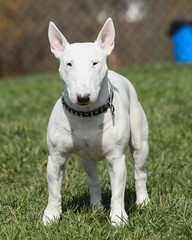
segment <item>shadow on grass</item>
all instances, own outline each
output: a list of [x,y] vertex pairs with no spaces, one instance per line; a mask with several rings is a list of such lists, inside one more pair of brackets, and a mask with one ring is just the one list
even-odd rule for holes
[[[90,199],[89,192],[85,191],[83,193],[79,192],[74,196],[72,198],[68,199],[63,198],[62,203],[62,212],[64,213],[68,210],[70,209],[74,211],[74,213],[78,213],[76,212],[82,213],[89,210],[90,206],[89,197]],[[130,214],[128,213],[134,212],[136,208],[136,203],[135,205],[136,199],[135,189],[131,188],[132,189],[126,188],[125,193],[125,209],[128,215]],[[110,209],[111,194],[111,190],[109,189],[102,189],[102,202],[105,211],[109,211]]]

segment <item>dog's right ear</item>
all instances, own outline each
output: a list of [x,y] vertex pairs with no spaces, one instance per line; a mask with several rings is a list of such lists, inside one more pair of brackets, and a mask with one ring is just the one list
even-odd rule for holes
[[51,52],[56,56],[54,57],[59,58],[61,54],[67,45],[68,43],[64,36],[63,35],[56,26],[53,22],[50,22],[48,30],[48,36],[51,47]]

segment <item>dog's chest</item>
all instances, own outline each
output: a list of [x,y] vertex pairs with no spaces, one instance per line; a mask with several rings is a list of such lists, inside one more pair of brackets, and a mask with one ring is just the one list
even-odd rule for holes
[[81,157],[87,160],[101,160],[104,158],[102,142],[103,132],[102,130],[93,128],[91,129],[81,128],[77,128],[79,129],[72,129],[72,135],[73,147],[72,151],[77,154]]

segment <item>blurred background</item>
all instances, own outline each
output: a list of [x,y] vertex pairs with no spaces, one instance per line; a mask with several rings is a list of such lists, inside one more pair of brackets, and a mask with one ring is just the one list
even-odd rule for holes
[[[0,77],[57,71],[58,63],[51,53],[47,36],[47,32],[49,21],[53,21],[70,42],[94,41],[106,19],[112,17],[116,30],[116,46],[109,60],[110,67],[127,66],[137,64],[175,62],[192,62],[192,32],[191,28],[192,12],[192,0],[84,0],[38,0],[40,1],[29,0],[25,1],[21,0],[0,0]],[[186,49],[189,52],[185,53]],[[180,56],[186,54],[187,56]]]

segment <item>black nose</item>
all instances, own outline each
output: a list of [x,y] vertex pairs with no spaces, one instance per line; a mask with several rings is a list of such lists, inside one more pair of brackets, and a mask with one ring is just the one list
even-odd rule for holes
[[90,94],[89,93],[81,94],[78,93],[77,96],[77,101],[81,104],[85,104],[89,102],[90,98]]

